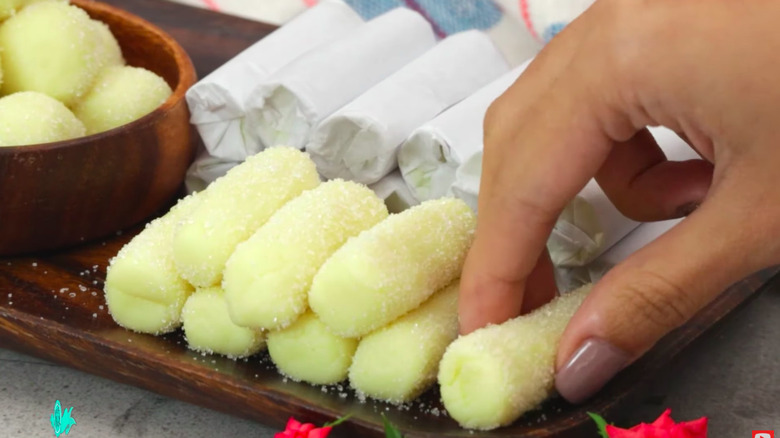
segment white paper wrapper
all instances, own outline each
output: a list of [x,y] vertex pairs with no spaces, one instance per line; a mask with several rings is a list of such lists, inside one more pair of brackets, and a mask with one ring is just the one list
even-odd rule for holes
[[250,93],[246,101],[247,116],[245,130],[253,151],[268,146],[284,145],[303,148],[308,140],[312,130],[323,119],[434,46],[436,41],[431,25],[420,14],[405,8],[397,8],[368,22],[349,33],[300,57],[267,78]]
[[605,245],[605,232],[599,220],[598,213],[592,204],[581,196],[576,196],[565,208],[559,217],[553,229],[547,242],[547,247],[554,266],[583,266],[592,259],[593,255],[601,252]]
[[191,122],[195,125],[211,155],[234,160],[248,156],[241,131],[245,97],[260,81],[309,50],[340,37],[363,24],[362,18],[342,1],[327,0],[301,14],[285,25],[253,45],[201,80],[188,90],[186,97],[191,114]]
[[[586,230],[594,229],[592,224],[587,221],[583,215],[573,222],[564,224],[559,221],[557,225],[559,237],[563,238],[558,246],[561,266],[583,266],[607,251],[638,227],[641,224],[629,219],[619,212],[593,179],[579,195],[591,205],[598,223],[598,229],[603,230],[603,243],[600,247],[587,245],[587,241],[577,237],[582,235],[577,231],[583,231],[594,239],[596,235]],[[696,152],[691,148],[674,132],[665,128],[650,128],[651,133],[669,160],[674,161],[681,161],[699,158]],[[562,242],[566,239],[571,240],[571,244],[567,246]],[[576,256],[567,258],[566,254],[576,254]]]
[[646,223],[641,224],[611,248],[586,266],[570,267],[555,267],[556,282],[560,290],[572,290],[588,283],[594,283],[598,281],[611,269],[637,251],[654,241],[679,223],[683,219],[677,219],[666,221]]
[[325,119],[314,131],[306,147],[322,174],[329,178],[344,178],[367,184],[376,182],[395,168],[397,164],[396,154],[399,146],[413,130],[509,70],[507,63],[486,34],[475,30],[452,35],[445,40]]
[[[602,245],[589,251],[583,246],[577,245],[576,240],[572,239],[572,244],[568,247],[567,252],[578,252],[578,257],[563,266],[582,266],[588,263],[610,248],[640,224],[627,218],[621,213],[617,209],[607,197],[595,180],[591,180],[579,194],[592,208],[595,213],[598,229],[602,231]],[[569,224],[576,229],[586,228],[579,221]],[[572,234],[566,234],[567,238]]]
[[398,213],[420,203],[412,195],[398,171],[394,171],[384,177],[377,182],[368,187],[375,192],[378,197],[384,200],[390,213]]
[[634,229],[619,242],[607,251],[598,257],[589,267],[591,274],[591,278],[600,278],[605,272],[624,260],[634,253],[652,242],[682,221],[684,219],[676,219],[666,221],[643,223]]
[[[604,199],[608,202],[603,192],[594,192],[593,187],[598,190],[598,186],[593,182],[568,204],[557,221],[546,244],[554,266],[583,266],[605,249],[607,234],[611,237],[624,236],[628,231],[620,230],[612,234],[603,225],[604,221],[611,226],[624,226],[621,222],[610,221],[612,212],[617,212],[610,202],[609,207],[601,204]],[[456,177],[451,189],[451,194],[465,202],[476,212],[480,183],[482,160],[482,151],[478,150],[456,170]],[[601,198],[593,195],[601,194]]]
[[448,194],[455,180],[456,169],[465,161],[481,150],[483,138],[483,124],[484,116],[491,103],[512,85],[531,61],[529,61],[514,69],[488,84],[464,100],[448,109],[426,124],[416,129],[401,146],[398,152],[398,165],[405,180],[416,198],[421,201],[439,198]]
[[188,195],[194,192],[201,192],[212,182],[218,178],[225,175],[228,171],[242,162],[243,160],[240,161],[214,157],[206,149],[200,149],[195,160],[186,173],[185,182],[185,187]]
[[[451,194],[462,200],[476,212],[479,209],[477,204],[481,178],[482,166],[482,145],[480,142],[477,150],[464,160],[462,164],[456,168],[455,173],[454,180],[451,185],[450,190]],[[408,185],[408,179],[404,178]]]

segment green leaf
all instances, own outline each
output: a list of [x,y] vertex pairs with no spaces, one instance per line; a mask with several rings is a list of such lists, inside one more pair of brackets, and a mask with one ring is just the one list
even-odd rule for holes
[[348,414],[337,419],[332,422],[324,424],[323,427],[333,427],[338,425],[344,422],[349,419],[352,415],[353,414]]
[[386,438],[404,438],[400,431],[385,417],[384,413],[381,413],[382,417],[386,436]]
[[604,418],[599,415],[594,413],[588,412],[588,414],[591,418],[595,422],[597,426],[599,431],[599,435],[603,438],[609,438],[606,429],[607,423]]

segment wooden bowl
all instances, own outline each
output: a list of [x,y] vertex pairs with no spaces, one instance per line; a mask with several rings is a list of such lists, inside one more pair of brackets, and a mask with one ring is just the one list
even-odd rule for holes
[[66,141],[37,145],[0,148],[0,256],[56,249],[109,235],[147,219],[171,201],[181,187],[188,166],[194,157],[195,145],[184,93],[196,80],[196,74],[190,58],[177,42],[157,27],[138,17],[111,6],[88,0],[72,0],[72,4],[82,8],[93,18],[105,22],[119,42],[128,65],[143,67],[163,77],[173,90],[172,96],[153,112],[131,123],[102,133]]

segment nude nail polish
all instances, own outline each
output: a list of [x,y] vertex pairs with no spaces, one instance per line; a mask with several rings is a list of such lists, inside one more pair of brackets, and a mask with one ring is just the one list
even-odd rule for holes
[[590,338],[582,344],[580,348],[574,353],[568,361],[558,372],[556,378],[556,389],[565,399],[574,404],[579,404],[590,398],[630,362],[630,356],[622,350],[604,340],[596,338]]

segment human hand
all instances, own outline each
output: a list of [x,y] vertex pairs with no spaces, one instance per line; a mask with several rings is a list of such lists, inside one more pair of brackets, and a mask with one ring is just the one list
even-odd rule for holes
[[[780,262],[780,154],[775,130],[780,122],[780,35],[775,31],[780,3],[765,0],[751,1],[599,0],[560,34],[537,57],[518,81],[490,107],[485,122],[485,146],[476,238],[463,271],[460,302],[461,332],[465,334],[489,323],[500,323],[549,299],[555,290],[544,245],[560,211],[594,176],[612,202],[628,217],[643,222],[681,217],[698,208],[673,229],[611,270],[595,287],[564,333],[558,352],[556,389],[575,404],[589,398],[620,370],[643,354],[668,332],[684,323],[732,283],[759,269]],[[663,125],[680,133],[703,159],[669,163],[645,127]]]

